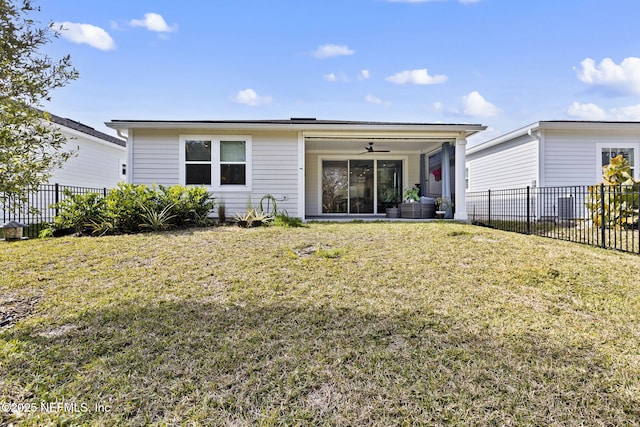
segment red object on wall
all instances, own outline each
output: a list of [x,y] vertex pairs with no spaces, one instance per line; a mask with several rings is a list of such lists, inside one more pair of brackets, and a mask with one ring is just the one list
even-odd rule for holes
[[434,176],[436,181],[441,181],[441,168],[436,168],[438,169],[435,169],[431,172]]

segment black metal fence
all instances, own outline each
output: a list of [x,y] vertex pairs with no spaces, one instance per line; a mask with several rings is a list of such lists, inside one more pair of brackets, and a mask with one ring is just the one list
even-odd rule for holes
[[606,186],[601,184],[592,186],[550,187],[535,187],[467,193],[467,211],[472,223],[491,227],[502,230],[535,235],[585,244],[627,252],[640,253],[640,218],[638,212],[640,193],[638,188],[622,186]]
[[25,236],[32,237],[37,237],[41,230],[51,223],[58,212],[54,205],[66,198],[66,194],[78,194],[97,193],[106,196],[109,191],[107,188],[97,188],[70,186],[65,186],[57,184],[47,184],[39,187],[37,191],[30,193],[26,203],[20,203],[15,210],[8,200],[6,205],[0,205],[0,213],[2,220],[2,224],[14,220],[27,225],[23,232]]

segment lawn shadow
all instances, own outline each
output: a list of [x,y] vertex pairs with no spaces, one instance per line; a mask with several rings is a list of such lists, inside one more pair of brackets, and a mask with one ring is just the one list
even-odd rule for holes
[[73,424],[131,425],[193,423],[228,425],[277,425],[300,424],[333,425],[457,424],[476,425],[528,424],[532,425],[633,424],[640,420],[638,397],[618,393],[611,365],[591,346],[578,347],[554,342],[543,334],[524,331],[520,337],[493,336],[489,333],[473,333],[462,321],[428,312],[418,313],[400,310],[392,315],[371,315],[349,308],[238,300],[234,302],[204,301],[158,301],[147,307],[133,303],[87,313],[60,325],[20,326],[0,333],[5,348],[0,367],[0,393],[10,403],[63,401],[87,406],[87,411],[38,411],[21,417],[1,410],[0,424],[20,421],[35,425],[66,419]]

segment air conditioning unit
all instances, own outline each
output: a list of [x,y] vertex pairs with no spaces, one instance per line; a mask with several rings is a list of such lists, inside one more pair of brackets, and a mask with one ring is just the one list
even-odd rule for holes
[[575,219],[575,207],[574,198],[571,196],[564,196],[558,198],[558,207],[557,211],[559,220],[570,220]]

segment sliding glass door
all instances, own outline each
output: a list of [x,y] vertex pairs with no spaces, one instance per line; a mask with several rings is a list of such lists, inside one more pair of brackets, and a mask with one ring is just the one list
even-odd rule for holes
[[348,192],[349,180],[348,161],[323,161],[322,168],[322,213],[346,214],[348,211]]
[[321,189],[322,193],[322,214],[384,214],[387,207],[392,207],[396,200],[400,200],[402,188],[402,160],[367,160],[356,159],[352,160],[323,160]]
[[391,207],[395,207],[396,203],[400,203],[402,199],[402,160],[379,160],[377,163],[377,213],[385,213],[386,209]]
[[349,163],[349,214],[374,214],[374,160],[351,160]]

